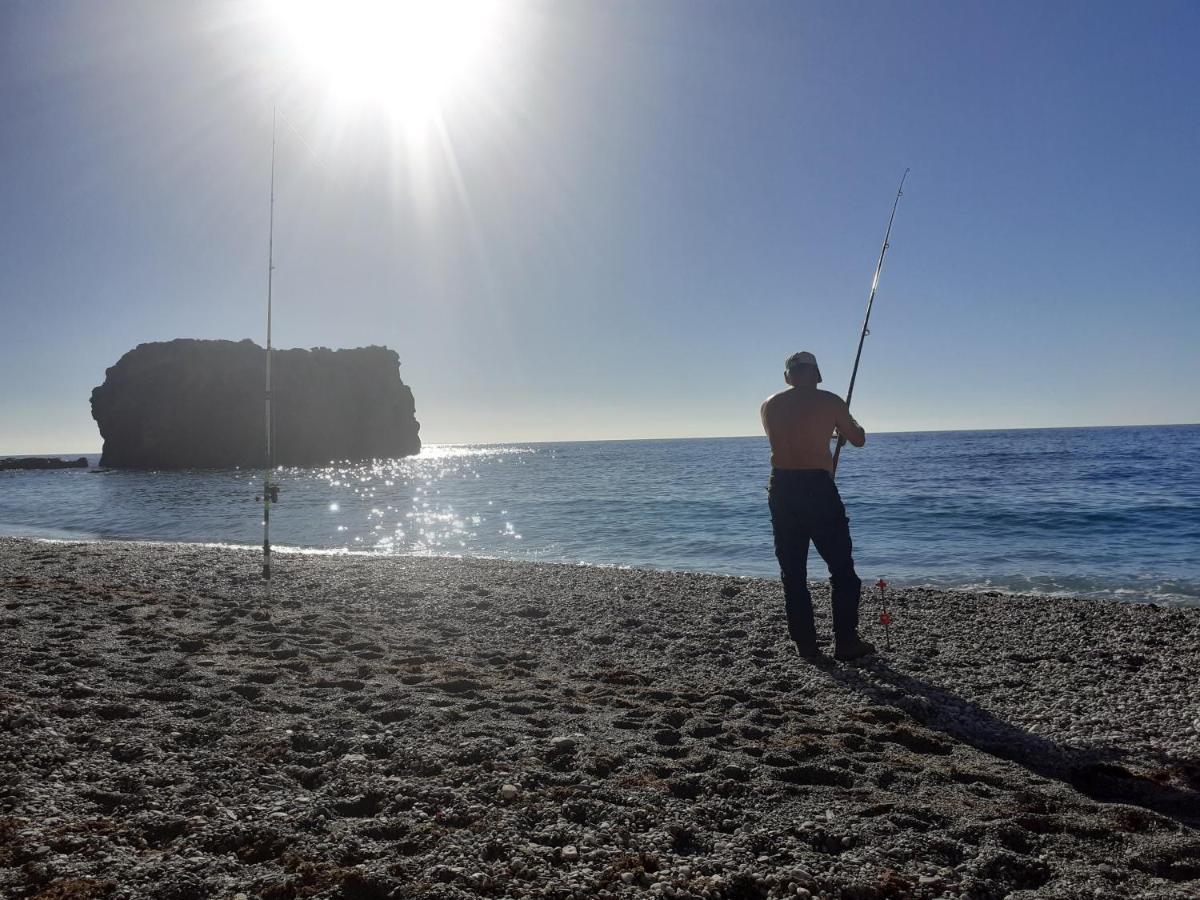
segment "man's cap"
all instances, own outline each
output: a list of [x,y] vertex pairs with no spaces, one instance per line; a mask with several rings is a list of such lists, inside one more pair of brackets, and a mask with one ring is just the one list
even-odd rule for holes
[[815,368],[817,373],[817,381],[821,383],[822,379],[816,357],[810,352],[804,351],[794,353],[788,357],[785,363],[785,369],[790,371],[801,366],[811,366]]

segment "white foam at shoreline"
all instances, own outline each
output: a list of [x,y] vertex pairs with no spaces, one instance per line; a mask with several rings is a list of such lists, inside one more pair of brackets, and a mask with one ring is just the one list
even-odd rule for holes
[[[916,588],[950,592],[993,593],[1016,597],[1039,597],[1164,605],[1186,607],[1200,607],[1200,597],[1168,590],[1152,585],[1147,588],[1113,587],[1090,587],[1087,579],[1081,579],[1079,586],[1044,588],[1029,584],[1013,585],[989,579],[978,581],[949,579],[937,582],[924,579],[898,577],[887,581],[892,589]],[[749,580],[765,576],[750,576],[707,570],[695,571],[560,559],[531,560],[494,555],[437,553],[430,551],[403,553],[387,553],[374,550],[355,550],[344,548],[314,548],[283,545],[272,545],[272,554],[323,557],[484,559],[516,563],[570,565],[624,571],[639,569],[720,576]],[[260,545],[223,542],[203,542],[113,539],[97,537],[3,535],[52,544],[84,543],[211,548],[258,554],[262,551]],[[876,598],[872,580],[864,577],[863,606],[874,603]]]

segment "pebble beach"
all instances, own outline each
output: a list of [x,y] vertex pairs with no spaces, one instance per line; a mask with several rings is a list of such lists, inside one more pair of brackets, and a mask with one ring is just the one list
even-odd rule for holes
[[[607,897],[732,898],[1198,898],[1200,890],[1200,609],[911,588],[893,592],[888,651],[875,597],[864,595],[863,632],[882,652],[858,663],[803,662],[786,639],[778,581],[685,573],[454,558],[280,554],[269,596],[250,550],[177,544],[70,543],[0,539],[0,896],[16,898],[206,898]],[[828,593],[814,584],[819,629],[828,630]]]

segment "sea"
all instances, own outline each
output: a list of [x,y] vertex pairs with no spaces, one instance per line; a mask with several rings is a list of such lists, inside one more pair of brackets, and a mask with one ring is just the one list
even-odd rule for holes
[[[867,585],[882,577],[894,586],[929,586],[1200,606],[1200,425],[871,434],[865,449],[845,448],[836,478],[851,520],[857,567]],[[426,446],[419,456],[397,460],[278,470],[279,504],[272,507],[271,536],[275,548],[303,552],[468,556],[777,577],[766,498],[770,454],[764,437]],[[0,534],[54,539],[165,541],[260,546],[262,541],[261,470],[154,472],[97,469],[94,454],[91,469],[0,472]],[[809,578],[819,581],[827,572],[813,550]]]

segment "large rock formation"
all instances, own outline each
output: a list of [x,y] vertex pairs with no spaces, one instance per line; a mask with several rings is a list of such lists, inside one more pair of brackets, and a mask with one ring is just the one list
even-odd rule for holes
[[[265,350],[251,341],[179,340],[141,344],[106,371],[105,382],[91,393],[92,414],[104,440],[101,467],[165,469],[255,467],[266,464],[264,409]],[[412,391],[400,380],[398,354],[382,346],[345,350],[276,350],[273,355],[274,455],[278,465],[323,465],[331,460],[389,458],[416,454],[421,449]]]

